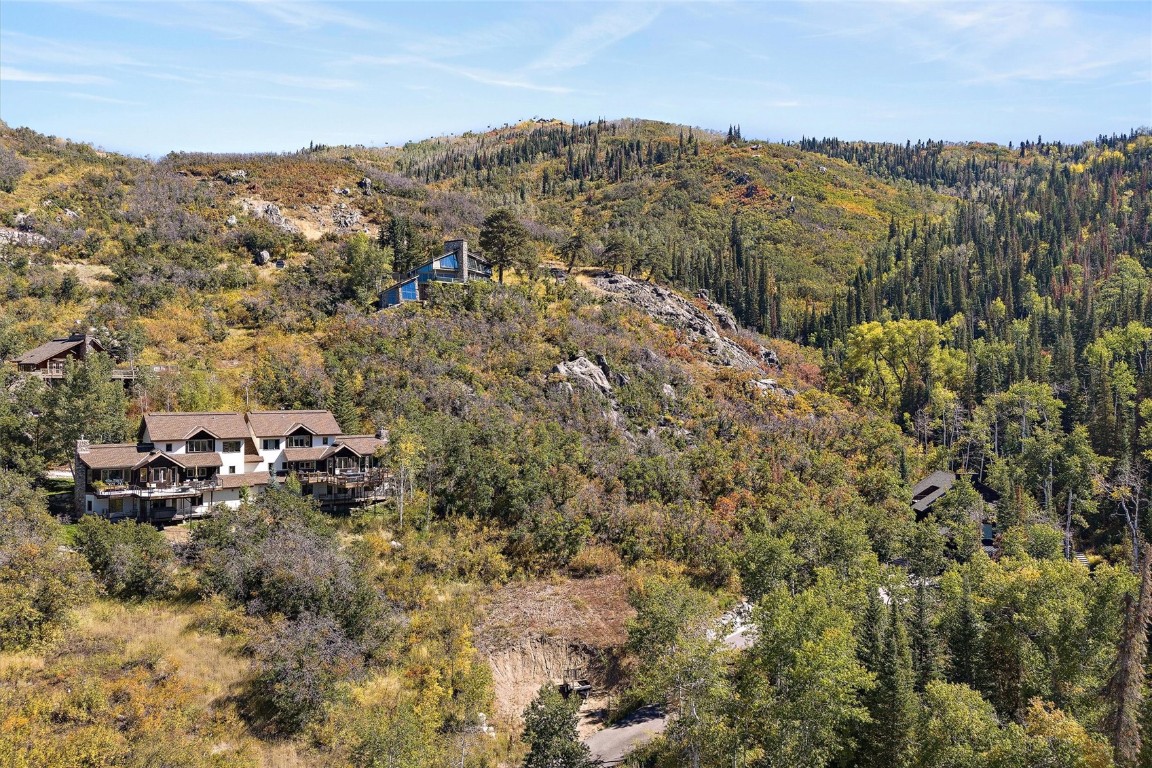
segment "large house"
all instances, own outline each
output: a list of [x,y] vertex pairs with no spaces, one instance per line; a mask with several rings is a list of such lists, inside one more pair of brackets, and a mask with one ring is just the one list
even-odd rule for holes
[[397,281],[380,293],[380,308],[387,308],[408,302],[427,300],[428,284],[432,282],[453,283],[465,283],[477,279],[492,280],[492,264],[469,253],[466,240],[452,240],[445,243],[443,255],[427,262],[397,277]]
[[83,439],[77,442],[75,462],[75,513],[154,522],[178,521],[206,516],[216,504],[238,507],[245,495],[261,492],[265,487],[295,474],[305,493],[316,499],[325,511],[342,511],[383,498],[387,480],[378,452],[387,444],[387,435],[344,435],[329,410],[196,413],[149,413],[143,417],[136,443],[92,445]]
[[[105,352],[104,347],[91,333],[75,333],[67,337],[51,340],[11,360],[23,374],[36,376],[49,382],[63,378],[70,360],[83,361],[89,354]],[[116,368],[112,374],[112,379],[130,381],[136,377],[131,369]]]

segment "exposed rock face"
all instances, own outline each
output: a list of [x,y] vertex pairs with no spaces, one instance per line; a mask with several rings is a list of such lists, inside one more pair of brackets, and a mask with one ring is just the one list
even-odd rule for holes
[[333,207],[332,216],[333,224],[338,227],[346,229],[352,228],[358,225],[361,220],[361,213],[356,209],[351,207],[344,203],[339,203]]
[[718,328],[733,330],[738,327],[732,312],[721,306],[709,301],[707,313],[688,300],[673,292],[654,284],[637,281],[620,274],[606,273],[592,279],[596,286],[629,302],[661,322],[673,327],[685,330],[691,338],[708,346],[710,353],[722,364],[746,370],[760,370],[762,363],[733,341],[721,335]]
[[236,169],[236,170],[221,171],[218,175],[218,177],[229,184],[241,182],[247,180],[248,176],[245,170]]
[[280,209],[275,203],[244,200],[242,204],[245,211],[250,215],[264,220],[286,232],[295,234],[299,232],[299,228],[282,215]]
[[494,687],[497,694],[495,704],[497,717],[514,722],[520,721],[524,710],[537,695],[541,686],[563,681],[566,670],[572,667],[586,667],[592,664],[593,656],[581,648],[554,638],[540,636],[520,640],[513,645],[488,654],[487,659],[492,671]]
[[780,386],[774,379],[768,378],[761,378],[748,382],[749,389],[764,394],[769,393],[781,395],[788,397],[795,397],[797,393],[795,390]]
[[0,246],[37,246],[42,247],[47,246],[51,243],[48,238],[37,233],[24,231],[7,227],[0,227]]
[[553,369],[553,374],[573,381],[579,385],[597,392],[610,398],[612,391],[612,385],[602,368],[586,358],[581,356],[570,361],[557,364]]

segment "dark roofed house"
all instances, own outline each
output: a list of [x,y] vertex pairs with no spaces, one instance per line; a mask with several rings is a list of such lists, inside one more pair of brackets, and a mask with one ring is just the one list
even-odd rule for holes
[[[69,360],[84,360],[89,354],[104,352],[104,346],[90,333],[75,333],[67,337],[51,340],[11,360],[22,373],[39,377],[47,381],[63,379]],[[112,378],[119,380],[130,380],[136,378],[131,370],[117,369],[113,371]]]
[[432,282],[449,283],[466,283],[472,280],[492,280],[492,266],[490,262],[470,254],[466,240],[446,241],[442,255],[396,277],[396,282],[380,293],[380,308],[387,308],[408,302],[427,300],[427,285]]
[[938,470],[924,478],[913,487],[913,494],[912,507],[918,521],[925,517],[929,508],[954,486],[957,478],[956,474],[948,471]]

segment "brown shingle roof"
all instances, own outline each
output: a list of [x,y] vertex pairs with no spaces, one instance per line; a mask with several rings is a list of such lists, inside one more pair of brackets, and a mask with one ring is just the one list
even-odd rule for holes
[[372,435],[350,435],[339,438],[336,442],[337,447],[342,445],[347,447],[360,456],[371,456],[375,453],[376,449],[387,445],[387,435],[382,439]]
[[112,469],[133,468],[147,460],[151,454],[138,450],[136,444],[106,444],[106,445],[91,445],[87,453],[78,454],[78,459],[91,469]]
[[309,461],[316,461],[324,459],[330,450],[330,446],[319,446],[307,448],[286,448],[284,452],[285,460],[290,462]]
[[203,413],[149,413],[144,416],[144,427],[153,442],[184,440],[202,430],[214,435],[219,439],[241,439],[249,436],[249,431],[242,415],[235,412],[207,412]]
[[94,338],[82,335],[77,335],[61,339],[55,339],[26,352],[13,361],[20,365],[38,365],[48,360],[65,354],[77,347],[84,345],[86,340],[90,342],[97,351],[102,351],[103,347]]
[[186,468],[201,467],[220,467],[223,463],[220,453],[185,453],[181,454],[171,453],[165,453],[164,455]]
[[264,485],[269,484],[269,476],[265,473],[247,473],[243,474],[233,474],[217,475],[220,483],[220,487],[226,489]]
[[280,411],[258,411],[247,413],[247,420],[257,438],[287,436],[302,426],[314,434],[325,435],[337,435],[341,433],[341,428],[329,410],[284,410]]

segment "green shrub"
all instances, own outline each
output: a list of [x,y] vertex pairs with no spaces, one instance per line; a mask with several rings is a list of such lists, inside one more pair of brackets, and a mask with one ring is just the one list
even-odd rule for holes
[[132,523],[115,524],[94,516],[85,516],[77,526],[77,547],[86,558],[97,580],[110,595],[124,599],[163,596],[173,592],[176,561],[173,551],[159,531],[151,526]]

